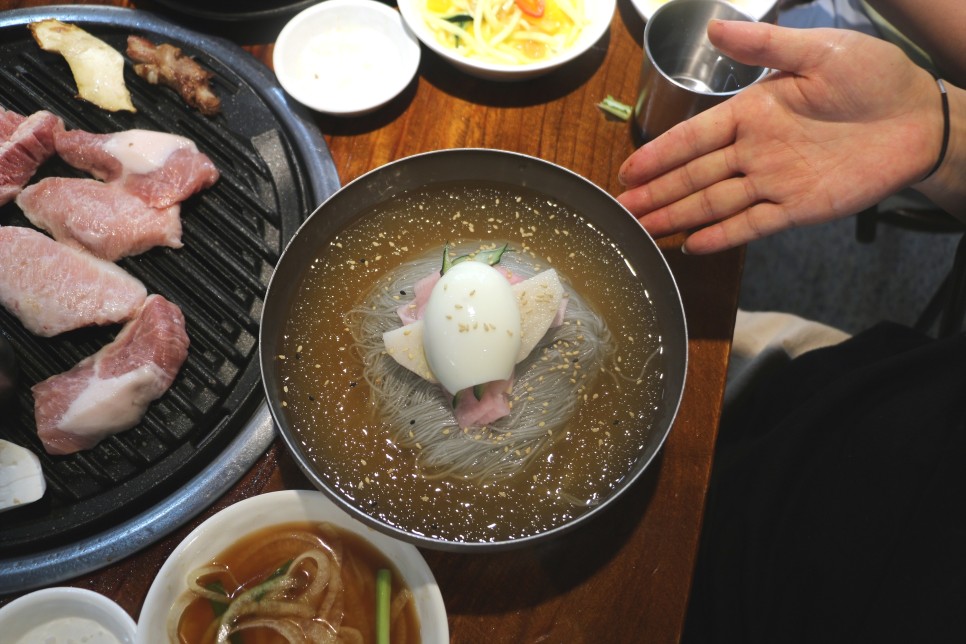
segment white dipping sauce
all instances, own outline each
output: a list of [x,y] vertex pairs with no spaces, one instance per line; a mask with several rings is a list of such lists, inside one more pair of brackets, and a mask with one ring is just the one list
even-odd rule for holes
[[385,93],[385,85],[398,83],[398,77],[402,72],[398,51],[390,39],[381,29],[361,24],[345,24],[334,26],[313,37],[300,54],[296,71],[300,83],[304,84],[307,93],[327,95],[332,103],[343,105],[347,108],[376,102]]
[[82,617],[62,617],[34,628],[18,639],[14,644],[120,644],[118,638],[100,624],[94,620]]

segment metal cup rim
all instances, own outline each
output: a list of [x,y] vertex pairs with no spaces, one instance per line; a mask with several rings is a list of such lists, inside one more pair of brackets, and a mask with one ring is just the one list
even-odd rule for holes
[[[730,97],[757,83],[771,71],[768,67],[759,67],[760,73],[749,83],[736,89],[727,91],[701,91],[685,85],[669,74],[657,63],[650,46],[650,35],[652,27],[660,16],[677,7],[686,4],[712,4],[725,6],[749,22],[760,22],[746,12],[724,0],[672,0],[658,7],[646,23],[643,38],[643,46],[646,58],[661,77],[682,90],[698,95],[712,97]],[[756,66],[744,64],[725,56],[736,64],[751,68]]]

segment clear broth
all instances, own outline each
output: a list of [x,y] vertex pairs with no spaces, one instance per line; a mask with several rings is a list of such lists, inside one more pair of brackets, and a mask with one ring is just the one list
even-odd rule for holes
[[[366,212],[323,247],[302,277],[276,357],[282,390],[279,394],[287,420],[302,442],[302,452],[320,476],[350,502],[379,520],[416,535],[454,542],[505,541],[538,534],[571,521],[608,497],[624,480],[647,445],[649,432],[662,406],[664,356],[653,304],[647,290],[647,275],[635,276],[616,244],[570,208],[537,192],[481,182],[438,185],[401,195]],[[622,377],[600,377],[552,448],[518,475],[481,484],[457,478],[429,479],[418,470],[414,452],[397,445],[385,424],[373,416],[362,364],[344,317],[388,271],[446,243],[509,241],[512,248],[544,257],[604,317],[616,343],[615,362],[607,368]]]

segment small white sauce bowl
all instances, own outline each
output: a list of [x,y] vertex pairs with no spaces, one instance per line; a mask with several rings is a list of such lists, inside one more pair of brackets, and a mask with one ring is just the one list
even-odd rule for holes
[[67,636],[73,637],[72,641],[82,641],[101,644],[115,641],[121,644],[134,644],[137,626],[131,616],[114,601],[103,595],[89,590],[69,587],[56,587],[36,591],[18,598],[0,609],[0,639],[7,644],[27,644],[53,642],[58,644],[68,641]]
[[298,102],[316,111],[339,116],[356,116],[371,112],[389,102],[406,88],[417,71],[420,58],[420,44],[403,23],[399,13],[387,5],[371,0],[326,0],[299,13],[284,26],[275,43],[273,54],[274,70],[281,86]]
[[[769,18],[773,18],[774,11],[779,0],[726,0],[731,4],[743,12],[759,21]],[[636,10],[645,21],[649,19],[658,8],[672,0],[631,0]]]
[[419,7],[426,0],[396,0],[399,10],[408,26],[420,41],[430,49],[460,70],[483,79],[503,81],[516,81],[525,80],[544,75],[560,67],[585,53],[593,47],[609,29],[616,7],[616,0],[585,0],[588,22],[573,45],[558,55],[539,62],[518,65],[491,63],[478,60],[464,56],[456,50],[440,43],[424,20]]
[[159,633],[165,633],[170,608],[187,587],[186,578],[191,571],[210,562],[217,555],[249,533],[274,525],[293,522],[327,522],[360,535],[392,561],[413,594],[420,623],[420,632],[422,644],[449,644],[449,633],[445,605],[432,573],[419,551],[413,546],[380,533],[351,517],[318,491],[286,490],[263,494],[240,501],[215,514],[192,531],[175,549],[163,565],[148,592],[137,625],[137,644],[157,644]]

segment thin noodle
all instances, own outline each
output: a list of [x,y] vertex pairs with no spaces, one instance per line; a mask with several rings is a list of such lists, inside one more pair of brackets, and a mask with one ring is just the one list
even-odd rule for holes
[[[349,327],[364,365],[364,378],[372,389],[373,413],[387,425],[394,440],[404,447],[415,450],[420,470],[427,478],[460,477],[480,482],[515,475],[565,435],[563,428],[575,412],[580,394],[589,389],[614,352],[611,336],[602,318],[565,282],[565,291],[570,294],[564,324],[549,331],[529,356],[517,365],[511,398],[511,413],[487,427],[460,428],[455,424],[450,395],[400,366],[385,351],[381,334],[401,324],[395,310],[401,303],[393,297],[401,291],[411,292],[414,283],[440,266],[438,251],[396,268],[348,316]],[[500,263],[524,278],[537,274],[531,262],[522,261],[509,252]],[[458,254],[477,250],[476,246],[456,249]]]

